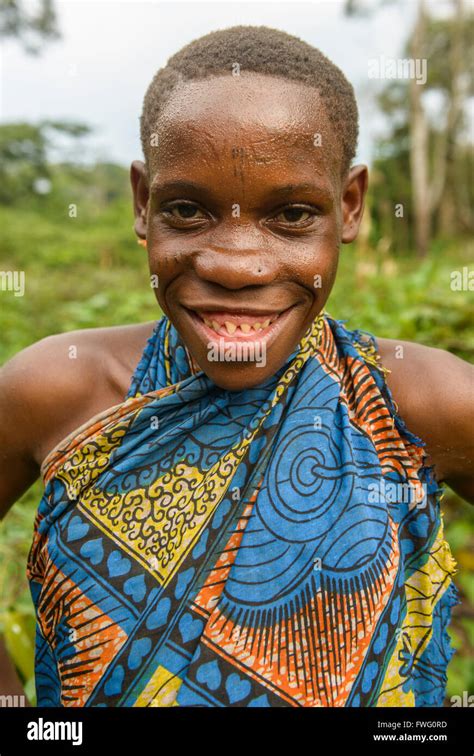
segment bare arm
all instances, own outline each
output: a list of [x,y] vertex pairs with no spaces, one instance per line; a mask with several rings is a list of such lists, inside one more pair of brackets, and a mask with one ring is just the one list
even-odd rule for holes
[[[0,696],[17,696],[24,697],[25,706],[32,706],[27,698],[21,682],[14,665],[11,660],[6,649],[5,642],[0,635]],[[14,705],[8,703],[5,705]]]
[[391,372],[387,379],[387,383],[398,406],[400,415],[409,429],[425,441],[428,454],[427,464],[434,465],[436,478],[440,482],[445,482],[460,496],[470,503],[474,503],[474,366],[443,350],[426,347],[415,343],[384,339],[379,339],[382,362]]
[[[12,506],[39,476],[41,463],[48,452],[69,433],[95,414],[123,400],[128,387],[131,375],[153,326],[153,322],[148,324],[102,329],[89,329],[48,337],[22,351],[0,369],[0,521]],[[0,695],[24,695],[21,683],[0,636]],[[74,346],[75,359],[71,359],[71,346]]]
[[[0,369],[0,521],[6,516],[10,508],[39,477],[43,453],[68,431],[65,419],[75,422],[74,414],[69,407],[81,405],[80,394],[74,385],[83,378],[81,371],[82,363],[73,369],[67,357],[67,344],[62,337],[50,337],[22,351]],[[10,696],[23,696],[26,705],[31,705],[27,699],[21,680],[8,653],[4,639],[0,635],[0,696],[6,696],[5,702],[18,700]]]
[[[31,424],[26,421],[27,406],[22,402],[20,386],[15,387],[16,381],[12,381],[12,372],[8,367],[0,370],[0,519],[2,519],[12,505],[32,484],[37,479],[39,472],[38,467],[31,455],[30,446],[26,441],[28,429],[32,431]],[[9,696],[23,696],[26,705],[30,705],[14,665],[10,659],[3,639],[0,635],[0,695],[9,697],[5,701],[16,701]]]
[[[0,370],[0,519],[2,519],[12,505],[35,481],[39,475],[39,468],[32,455],[32,439],[29,435],[35,432],[33,417],[29,413],[27,404],[22,396],[21,385],[16,383],[15,376],[11,374],[16,372],[7,367]],[[19,382],[21,376],[16,376]]]

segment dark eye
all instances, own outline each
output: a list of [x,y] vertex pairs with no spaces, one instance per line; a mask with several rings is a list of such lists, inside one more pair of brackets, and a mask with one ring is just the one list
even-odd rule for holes
[[205,216],[198,206],[192,203],[180,202],[173,205],[170,205],[162,210],[164,213],[178,220],[197,219],[205,218]]
[[314,216],[315,212],[308,208],[295,206],[285,208],[276,215],[274,217],[275,220],[279,220],[291,224],[299,224],[304,223],[312,217]]

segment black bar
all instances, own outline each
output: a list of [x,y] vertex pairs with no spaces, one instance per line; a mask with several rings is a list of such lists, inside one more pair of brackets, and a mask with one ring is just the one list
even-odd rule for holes
[[[269,756],[269,747],[275,747],[275,753],[338,756],[346,748],[349,755],[360,749],[361,754],[393,752],[403,753],[406,748],[416,749],[418,756],[449,751],[450,756],[473,756],[471,707],[425,708],[280,708],[262,709],[190,707],[149,708],[29,708],[0,708],[0,756],[14,756],[25,753],[122,755],[142,756],[158,755],[165,750],[181,751],[188,746],[190,755],[200,750],[213,754],[233,750],[247,756],[256,752],[264,756]],[[50,733],[61,737],[61,729],[55,730],[55,723],[60,723],[71,740],[46,740]],[[28,733],[33,736],[44,735],[42,740],[28,739]],[[74,746],[72,740],[81,741]],[[80,735],[79,722],[83,727]]]

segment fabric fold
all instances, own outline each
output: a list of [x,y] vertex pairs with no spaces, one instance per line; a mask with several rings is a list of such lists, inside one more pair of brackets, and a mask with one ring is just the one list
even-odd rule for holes
[[233,393],[219,388],[197,367],[168,318],[161,318],[149,339],[124,402],[88,422],[51,451],[42,467],[46,490],[38,508],[27,571],[37,615],[36,670],[38,705],[72,706],[443,706],[447,665],[453,653],[446,635],[452,605],[460,600],[452,579],[457,568],[444,537],[438,485],[426,464],[423,442],[407,430],[393,403],[373,338],[321,313],[275,377],[252,389]]

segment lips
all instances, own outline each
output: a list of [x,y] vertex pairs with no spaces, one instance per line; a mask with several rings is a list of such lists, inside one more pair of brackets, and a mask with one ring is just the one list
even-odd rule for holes
[[288,318],[293,309],[293,305],[283,311],[244,311],[234,312],[222,310],[186,309],[194,324],[196,330],[207,343],[222,340],[227,344],[234,342],[254,342],[259,341],[267,347],[275,340],[285,327]]

